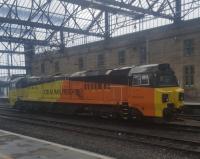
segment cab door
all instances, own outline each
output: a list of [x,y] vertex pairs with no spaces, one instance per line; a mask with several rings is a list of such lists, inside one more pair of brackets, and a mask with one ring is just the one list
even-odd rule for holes
[[148,74],[134,74],[132,78],[132,81],[129,88],[128,93],[128,101],[130,106],[135,108],[139,110],[143,115],[148,116],[154,116],[155,112],[154,103],[154,88],[150,87],[149,78]]

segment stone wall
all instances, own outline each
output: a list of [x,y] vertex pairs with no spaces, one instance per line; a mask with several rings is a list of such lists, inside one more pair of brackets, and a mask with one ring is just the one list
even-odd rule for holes
[[[182,87],[185,88],[187,97],[196,98],[200,97],[200,19],[194,19],[196,20],[187,21],[182,23],[178,26],[174,24],[148,30],[118,37],[105,41],[96,42],[89,44],[68,48],[66,48],[64,53],[54,52],[50,52],[45,54],[35,55],[32,61],[32,71],[33,75],[53,75],[59,73],[71,73],[82,70],[98,69],[103,68],[113,68],[121,66],[125,66],[145,64],[150,63],[170,63],[174,70]],[[186,82],[185,67],[190,66],[191,64],[194,70],[193,77],[194,75],[194,80],[193,78],[194,83],[186,86],[185,84]],[[121,60],[125,63],[119,63],[120,52],[124,52],[125,56],[124,55],[125,61]],[[103,58],[103,63],[97,60],[99,57]],[[41,64],[44,67],[42,71]],[[80,64],[82,61],[83,65]]]

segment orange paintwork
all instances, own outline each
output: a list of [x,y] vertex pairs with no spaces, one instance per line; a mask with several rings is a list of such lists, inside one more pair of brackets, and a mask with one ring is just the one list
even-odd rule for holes
[[128,102],[130,107],[134,107],[141,111],[145,115],[149,116],[153,116],[155,115],[155,111],[154,94],[154,88],[144,87],[129,87],[129,93]]
[[[98,105],[99,107],[104,106],[113,106],[111,107],[127,106],[131,108],[135,108],[141,112],[144,116],[155,117],[163,117],[163,111],[168,105],[172,103],[177,108],[183,105],[183,101],[179,101],[179,95],[181,91],[183,94],[183,89],[176,87],[154,88],[142,86],[136,87],[126,85],[114,84],[103,83],[97,82],[98,83],[92,82],[79,81],[67,80],[61,80],[59,81],[54,81],[31,86],[25,88],[17,89],[10,90],[10,100],[13,106],[17,100],[34,102],[36,101],[40,102],[65,103],[71,104],[72,103],[79,105]],[[162,97],[163,93],[168,94],[169,98],[168,102],[162,102]]]
[[128,103],[129,107],[134,107],[141,111],[144,115],[150,116],[154,116],[155,114],[154,101],[154,90],[153,88],[141,87],[132,87],[121,85],[114,85],[114,84],[104,87],[103,83],[100,84],[96,83],[87,83],[80,81],[69,81],[65,80],[62,84],[62,92],[58,102],[67,103],[88,104],[109,105],[118,106],[122,104],[123,103]]

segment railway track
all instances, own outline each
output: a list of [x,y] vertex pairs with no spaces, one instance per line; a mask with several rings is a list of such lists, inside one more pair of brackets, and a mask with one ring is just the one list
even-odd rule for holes
[[181,118],[188,119],[190,119],[200,121],[200,115],[184,114],[182,114],[178,116]]
[[[199,122],[199,126],[187,124],[183,124],[183,122],[175,123],[160,123],[144,122],[140,123],[142,122],[137,123],[139,122],[128,121],[124,122],[124,121],[119,123],[119,121],[114,121],[113,120],[112,125],[113,123],[120,126],[133,127],[133,126],[137,128],[146,128],[161,129],[167,131],[171,130],[174,131],[184,132],[195,133],[200,133],[200,124]],[[23,112],[19,110],[3,106],[0,106],[0,111],[4,111],[16,113],[22,113],[25,115],[31,116],[34,115],[31,113]],[[54,114],[53,113],[53,117],[52,114],[45,114],[45,117],[48,117],[48,120],[54,121],[60,119],[59,122],[61,122],[61,119],[64,124],[63,120],[66,121],[66,117],[64,118],[60,118],[60,114],[59,116]],[[41,114],[33,114],[38,116],[38,117],[43,119],[44,116],[41,116]],[[67,122],[68,124],[70,123],[68,122]],[[85,118],[84,119],[85,121]]]
[[124,141],[129,142],[136,142],[142,144],[159,147],[167,149],[169,149],[187,152],[200,154],[200,141],[198,140],[189,140],[166,136],[159,134],[161,135],[155,135],[151,133],[138,132],[122,130],[123,129],[110,129],[102,127],[96,126],[91,126],[66,122],[58,120],[51,120],[48,118],[43,118],[39,117],[36,115],[32,115],[32,116],[25,114],[21,113],[21,115],[17,115],[13,113],[6,113],[0,112],[0,118],[17,122],[33,125],[51,128],[56,129],[65,130],[70,132],[72,131],[74,132],[92,136],[99,137],[107,138],[111,139]]
[[154,123],[156,124],[154,125],[157,129],[159,127],[160,129],[168,131],[169,130],[178,131],[176,132],[181,132],[196,133],[200,133],[200,124],[199,122],[199,126],[195,125],[190,125],[188,124],[190,123],[186,124],[179,122],[180,123],[175,122],[175,123],[173,122],[171,123]]
[[[161,123],[143,122],[135,122],[135,123],[132,121],[120,122],[119,124],[119,121],[114,121],[116,125],[122,126],[121,125],[128,127],[132,127],[133,126],[139,128],[147,128],[160,129],[168,131],[170,130],[175,131],[185,132],[194,133],[200,133],[200,124],[199,122],[199,126],[195,126],[186,124],[170,123]],[[11,112],[15,113],[19,113],[21,116],[22,112],[24,115],[32,116],[33,115],[37,115],[39,120],[39,118],[43,120],[43,117],[47,117],[48,119],[49,120],[54,121],[60,119],[59,122],[63,122],[65,125],[65,123],[69,124],[69,122],[66,122],[66,118],[60,118],[60,114],[59,116],[56,115],[55,117],[55,113],[52,117],[52,114],[45,114],[45,116],[41,116],[41,114],[32,114],[15,109],[3,106],[0,106],[0,111],[5,111],[9,113]],[[113,122],[112,123],[113,125]]]

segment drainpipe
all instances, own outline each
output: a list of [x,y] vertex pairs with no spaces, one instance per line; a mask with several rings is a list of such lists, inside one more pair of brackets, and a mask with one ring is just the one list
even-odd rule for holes
[[149,64],[150,60],[149,47],[149,39],[146,39],[146,64]]

